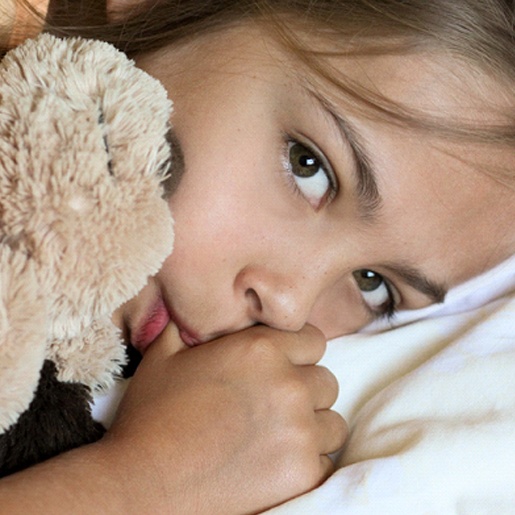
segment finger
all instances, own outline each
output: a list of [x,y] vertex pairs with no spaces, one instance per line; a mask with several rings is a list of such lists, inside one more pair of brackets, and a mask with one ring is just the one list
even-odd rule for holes
[[265,326],[255,326],[250,329],[255,338],[259,339],[263,338],[265,341],[272,342],[276,348],[283,352],[291,363],[295,365],[309,365],[317,363],[322,357],[326,348],[326,341],[322,331],[311,325],[305,325],[299,332],[287,332],[278,330]]
[[161,334],[150,346],[145,352],[143,361],[146,362],[163,361],[180,350],[184,347],[177,328],[174,323],[169,323],[165,328]]
[[348,427],[346,422],[342,416],[336,412],[331,410],[321,410],[316,412],[316,420],[319,427],[319,435],[318,439],[319,445],[319,450],[320,454],[327,454],[332,453],[342,448],[348,435]]
[[335,466],[332,460],[326,455],[320,455],[320,471],[321,479],[319,484],[322,484],[326,480],[333,474],[335,470]]
[[295,334],[298,340],[297,342],[293,343],[289,351],[290,352],[289,356],[292,363],[297,365],[314,364],[321,360],[326,350],[327,344],[325,336],[319,329],[312,325],[306,324],[302,329]]
[[338,396],[339,390],[339,385],[335,376],[325,367],[318,365],[316,366],[304,366],[299,368],[299,374],[301,374],[304,384],[306,384],[312,396],[313,409],[318,410],[329,409],[335,402]]

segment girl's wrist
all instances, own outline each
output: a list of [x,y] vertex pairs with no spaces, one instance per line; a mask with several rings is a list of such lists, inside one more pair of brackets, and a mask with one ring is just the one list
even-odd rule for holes
[[46,513],[57,515],[71,513],[79,514],[92,512],[109,514],[131,513],[126,509],[139,493],[135,490],[128,495],[131,485],[124,485],[119,473],[120,467],[113,461],[116,457],[101,445],[94,443],[65,453],[40,464],[0,480],[0,503],[5,513],[35,513],[43,507]]

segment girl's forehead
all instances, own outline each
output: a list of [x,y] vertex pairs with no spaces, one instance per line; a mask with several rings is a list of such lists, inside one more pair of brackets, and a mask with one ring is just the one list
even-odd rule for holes
[[[253,117],[253,133],[269,140],[268,131],[278,110],[284,115],[280,120],[288,125],[275,128],[274,134],[299,127],[290,126],[299,122],[316,144],[333,155],[339,151],[330,134],[309,133],[310,122],[319,115],[303,101],[314,93],[328,102],[341,117],[351,120],[358,129],[371,161],[375,166],[380,189],[385,199],[384,206],[386,224],[376,232],[374,241],[381,242],[381,257],[385,250],[385,244],[391,241],[390,254],[396,255],[399,248],[412,252],[413,261],[436,260],[432,268],[442,269],[440,250],[459,246],[461,258],[454,261],[458,267],[451,275],[455,280],[479,273],[489,259],[498,261],[515,251],[515,237],[507,222],[515,216],[509,194],[480,170],[499,165],[511,170],[512,182],[515,165],[513,148],[499,148],[462,142],[455,144],[436,134],[419,132],[394,124],[388,119],[367,118],[352,110],[352,103],[333,82],[322,80],[317,72],[268,33],[256,27],[233,29],[207,35],[192,43],[161,54],[161,59],[153,64],[158,73],[171,76],[170,94],[173,99],[179,86],[184,106],[205,105],[217,123],[222,119],[228,122],[224,108],[229,103],[242,102],[230,124],[237,126],[245,120],[245,113],[256,103],[275,104],[277,110],[261,109],[259,116],[261,127]],[[450,58],[432,55],[413,55],[358,57],[331,55],[327,63],[332,73],[341,73],[354,84],[376,95],[390,99],[394,107],[415,109],[444,122],[449,119],[475,123],[489,123],[507,111],[503,106],[509,106],[509,95],[495,91],[501,87],[493,80],[472,80],[475,72],[467,68],[457,69]],[[439,242],[439,249],[429,252],[427,244],[415,245],[413,241]],[[302,112],[308,112],[313,118],[305,122]],[[273,120],[264,120],[266,112]],[[252,157],[258,146],[252,145]]]
[[[447,112],[451,115],[468,116],[475,111],[481,111],[479,117],[494,113],[504,115],[515,108],[515,97],[512,84],[508,84],[463,60],[442,51],[399,52],[367,55],[366,49],[362,49],[356,54],[349,50],[346,43],[333,34],[314,30],[308,32],[299,24],[292,23],[288,27],[288,33],[293,35],[294,41],[277,32],[276,27],[249,21],[237,23],[216,31],[202,35],[174,48],[174,53],[182,49],[186,53],[195,48],[202,50],[196,53],[198,59],[206,61],[212,73],[239,66],[243,70],[252,69],[255,63],[263,67],[267,65],[288,73],[298,81],[310,82],[323,91],[328,89],[329,84],[344,84],[372,95],[382,96],[407,107],[412,106],[431,114]],[[338,88],[333,88],[333,94],[338,94]]]

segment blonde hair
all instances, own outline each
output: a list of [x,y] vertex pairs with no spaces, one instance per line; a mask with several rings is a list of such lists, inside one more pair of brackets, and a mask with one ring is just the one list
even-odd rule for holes
[[[328,53],[314,50],[298,37],[293,29],[301,24],[314,34],[325,34],[337,43],[333,54],[360,55],[393,55],[407,53],[443,54],[460,61],[503,84],[510,95],[515,91],[515,2],[511,0],[235,0],[138,0],[113,22],[106,19],[104,0],[56,0],[47,20],[47,30],[61,36],[79,35],[108,41],[131,55],[145,52],[249,19],[264,21],[295,56],[326,80],[337,85],[353,104],[392,122],[470,142],[515,146],[515,92],[511,109],[503,109],[501,121],[479,127],[462,120],[451,120],[444,116],[432,116],[409,109],[354,83],[327,65]],[[515,169],[503,171],[508,182],[515,182]]]

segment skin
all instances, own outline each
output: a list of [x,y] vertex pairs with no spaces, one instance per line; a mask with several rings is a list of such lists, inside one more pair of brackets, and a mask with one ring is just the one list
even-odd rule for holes
[[337,388],[336,379],[326,369],[314,365],[325,351],[325,339],[316,328],[308,326],[298,333],[277,331],[261,326],[246,330],[245,338],[235,334],[185,352],[176,351],[182,344],[176,328],[170,324],[147,352],[130,384],[113,426],[102,440],[66,453],[0,481],[0,499],[5,513],[37,513],[45,505],[45,513],[107,513],[233,514],[256,513],[308,490],[321,483],[333,471],[332,462],[325,454],[340,447],[345,437],[346,428],[340,416],[327,409],[336,400]]
[[[328,454],[341,447],[346,437],[346,425],[341,416],[330,409],[338,394],[337,380],[327,369],[316,365],[325,351],[326,341],[320,330],[308,323],[297,331],[284,331],[260,325],[232,334],[225,334],[204,345],[187,348],[177,328],[157,309],[154,295],[149,305],[138,300],[146,336],[155,335],[125,395],[117,417],[105,437],[97,442],[66,453],[0,481],[0,499],[3,510],[9,513],[36,513],[44,504],[46,513],[155,513],[238,514],[262,511],[313,488],[325,480],[334,469]],[[159,320],[167,322],[164,330],[158,338],[155,327],[156,313]]]
[[[442,300],[445,291],[501,261],[515,251],[513,190],[498,183],[478,168],[502,166],[515,169],[513,148],[498,148],[454,142],[366,117],[346,105],[338,91],[317,79],[312,72],[293,61],[269,34],[253,26],[203,37],[192,45],[169,47],[138,58],[138,65],[161,80],[176,104],[172,121],[184,158],[184,176],[169,202],[176,222],[176,247],[160,272],[134,301],[123,307],[117,319],[129,338],[144,350],[148,344],[138,337],[161,298],[171,319],[179,326],[186,344],[197,344],[259,324],[287,331],[299,331],[307,322],[317,327],[329,338],[356,331],[375,318],[366,304],[375,309],[388,297],[385,283],[389,285],[397,309],[415,309]],[[399,56],[352,60],[334,59],[333,64],[356,81],[410,107],[484,123],[497,120],[497,111],[513,104],[513,97],[494,82],[480,81],[467,69],[443,58]],[[292,176],[284,134],[316,149],[330,163],[338,188],[333,197],[311,193]],[[376,212],[365,217],[357,195],[356,162],[351,145],[335,124],[335,115],[352,125],[375,171],[375,177],[382,201]],[[364,269],[380,274],[376,287],[363,293],[352,272]],[[432,296],[397,271],[405,268],[439,287]],[[324,184],[325,173],[321,167],[308,184]]]
[[[138,64],[163,81],[175,102],[174,128],[184,156],[185,174],[169,201],[176,221],[176,247],[160,272],[139,295],[116,314],[115,320],[144,355],[110,431],[102,440],[0,481],[1,506],[8,512],[37,510],[43,503],[48,513],[81,513],[92,509],[106,513],[250,513],[260,511],[317,486],[333,471],[326,454],[341,446],[347,432],[342,418],[330,410],[338,392],[334,376],[316,364],[324,352],[326,338],[355,330],[372,320],[352,271],[368,268],[394,281],[401,309],[423,307],[433,300],[391,273],[392,265],[408,264],[447,289],[497,263],[515,250],[510,192],[457,156],[464,155],[483,165],[515,167],[512,149],[489,149],[431,138],[358,115],[335,92],[289,59],[269,36],[254,26],[197,39],[195,44],[165,49],[139,58]],[[486,97],[513,104],[500,87],[484,82],[476,90],[449,62],[405,57],[337,63],[356,79],[414,105],[423,97],[426,107],[483,119],[499,115],[484,111]],[[307,91],[315,87],[359,132],[374,164],[383,201],[375,217],[363,217],[355,191],[354,160],[349,142],[343,141],[333,118]],[[296,192],[289,172],[284,132],[318,148],[333,165],[339,187],[333,198],[311,193],[305,197]],[[460,99],[472,102],[477,111],[458,104]],[[445,71],[449,81],[434,83]],[[458,96],[451,78],[462,88]],[[381,281],[376,289],[384,293]]]

